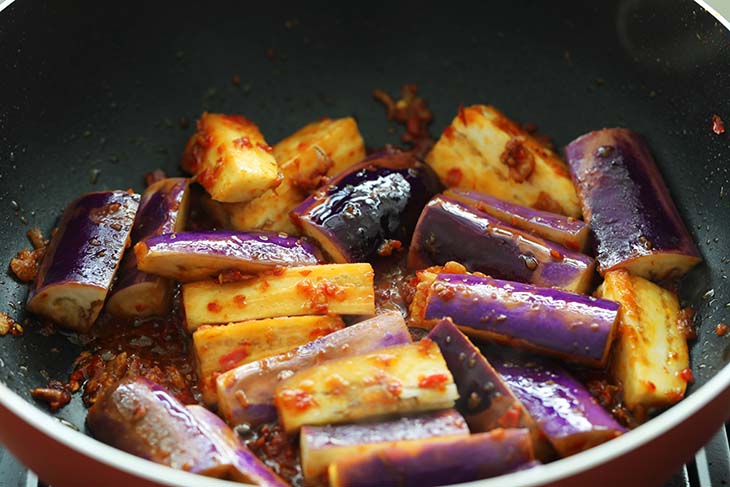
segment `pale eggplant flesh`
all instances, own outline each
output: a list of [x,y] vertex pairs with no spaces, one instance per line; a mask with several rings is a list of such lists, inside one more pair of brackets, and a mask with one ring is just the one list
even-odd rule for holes
[[701,261],[701,256],[672,199],[648,147],[638,134],[623,128],[610,128],[587,133],[566,146],[565,153],[581,203],[585,221],[590,224],[594,240],[599,274],[623,267],[633,274],[649,279],[679,278]]
[[411,234],[422,209],[430,198],[441,190],[440,182],[432,169],[409,152],[382,152],[371,156],[339,174],[328,184],[309,197],[291,212],[292,219],[302,232],[316,240],[335,262],[339,263],[368,261],[379,256],[385,256],[407,249]]
[[274,395],[277,385],[291,376],[296,372],[320,363],[337,358],[353,356],[392,346],[411,342],[411,335],[400,313],[391,312],[382,314],[325,336],[285,353],[240,366],[220,375],[217,380],[218,403],[220,412],[229,424],[236,425],[244,423],[257,424],[276,419],[276,409],[274,403]]
[[78,332],[87,332],[99,316],[125,251],[130,243],[130,234],[139,203],[139,195],[125,191],[108,191],[84,194],[69,205],[62,216],[39,269],[36,279],[30,289],[27,304],[28,311],[42,316]]
[[617,326],[619,305],[615,302],[560,290],[466,274],[439,274],[431,286],[425,307],[424,320],[429,321],[450,317],[457,326],[469,336],[528,348],[563,359],[601,368],[606,365]]
[[[108,311],[117,316],[141,318],[155,315],[160,316],[170,309],[173,282],[166,278],[146,273],[138,269],[136,256],[133,250],[125,253],[119,270],[117,279],[106,305]],[[150,185],[143,194],[131,233],[132,245],[150,237],[184,230],[187,217],[189,201],[188,192],[189,180],[185,178],[166,178]]]
[[177,232],[155,236],[137,244],[134,249],[140,269],[146,272],[184,282],[191,282],[214,278],[227,271],[235,271],[247,275],[252,275],[279,267],[293,267],[315,265],[323,262],[321,254],[312,244],[298,237],[292,237],[282,233],[259,231],[244,232],[230,231],[201,231],[197,232]]
[[408,257],[408,266],[416,270],[453,261],[461,263],[471,272],[480,272],[495,277],[547,287],[555,287],[576,292],[586,292],[592,282],[595,264],[592,258],[553,242],[531,235],[461,202],[446,196],[437,196],[426,205],[415,229]]

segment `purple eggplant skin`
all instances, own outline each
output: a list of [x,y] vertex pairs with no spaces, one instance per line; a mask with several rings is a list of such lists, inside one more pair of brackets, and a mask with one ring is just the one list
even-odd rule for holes
[[256,455],[243,444],[239,436],[215,414],[204,407],[197,405],[189,405],[185,407],[197,422],[199,427],[214,444],[223,450],[227,450],[230,467],[227,477],[236,481],[249,483],[264,487],[290,487],[289,483],[285,481],[264,464]]
[[453,261],[461,263],[471,272],[480,272],[495,277],[547,287],[555,287],[581,293],[587,291],[592,282],[595,264],[592,258],[519,230],[476,209],[447,196],[436,196],[426,205],[416,226],[408,256],[408,267],[420,269]]
[[329,468],[329,479],[331,487],[361,487],[380,486],[425,487],[447,485],[493,477],[515,469],[520,465],[530,462],[535,459],[528,429],[498,429],[490,432],[480,433],[464,437],[448,437],[425,440],[415,440],[395,443],[387,450],[351,456],[333,463]]
[[628,431],[614,419],[609,412],[599,405],[587,389],[564,369],[547,360],[531,357],[521,360],[511,358],[499,353],[487,353],[490,361],[509,387],[522,402],[547,439],[561,456],[568,456],[605,442]]
[[328,185],[313,194],[291,212],[292,221],[307,235],[315,239],[336,263],[365,262],[381,256],[388,256],[395,250],[407,248],[414,227],[421,211],[430,198],[442,189],[441,183],[432,169],[410,152],[382,152],[373,155],[336,176]]
[[624,128],[609,128],[588,133],[576,139],[566,146],[565,154],[580,199],[585,220],[591,226],[600,274],[619,268],[625,268],[633,274],[647,278],[660,280],[680,277],[701,261],[701,255],[682,220],[647,146],[638,134]]
[[127,452],[170,467],[210,476],[221,477],[227,473],[229,464],[227,452],[212,442],[187,408],[160,386],[144,378],[123,381],[107,390],[90,409],[86,420],[88,428],[97,439]]
[[253,275],[280,267],[290,267],[323,264],[322,256],[315,246],[303,239],[276,232],[260,231],[243,232],[235,231],[202,231],[200,232],[181,232],[165,234],[151,237],[137,244],[134,249],[139,269],[145,272],[185,282],[191,282],[214,278],[227,271],[235,271]]
[[411,342],[411,336],[401,314],[397,312],[388,312],[337,331],[282,354],[270,357],[235,368],[220,375],[216,380],[219,409],[228,423],[233,426],[245,423],[252,425],[270,421],[276,418],[276,409],[274,405],[274,392],[278,384],[300,370],[332,359],[358,355],[387,347]]
[[452,188],[445,191],[444,195],[459,201],[475,208],[514,227],[559,244],[576,251],[584,251],[587,247],[590,231],[590,227],[582,221],[571,217],[518,205],[477,191]]
[[300,433],[302,471],[306,480],[318,479],[325,475],[328,465],[338,459],[352,455],[362,448],[366,450],[387,447],[388,442],[457,435],[469,435],[470,431],[463,416],[453,409],[415,416],[408,416],[382,422],[319,426],[303,426]]
[[469,336],[528,348],[567,360],[595,367],[605,367],[617,325],[619,305],[615,302],[559,290],[471,275],[439,274],[431,287],[426,303],[424,317],[427,321],[450,317],[457,326]]
[[27,304],[28,311],[43,316],[78,332],[87,332],[93,325],[100,313],[124,253],[130,242],[130,233],[140,200],[139,195],[125,191],[106,191],[85,194],[70,204],[62,216],[29,293]]
[[[106,309],[111,313],[118,316],[139,318],[165,314],[170,308],[173,282],[168,279],[138,270],[136,256],[133,252],[126,252],[120,268],[116,282],[106,305]],[[150,237],[184,230],[187,218],[189,203],[188,190],[190,181],[186,178],[167,178],[154,183],[148,187],[142,196],[131,234],[132,245]]]
[[431,330],[428,337],[438,345],[457,386],[460,398],[456,401],[456,407],[464,416],[472,432],[484,432],[500,427],[530,427],[530,419],[524,408],[484,356],[454,324],[450,317],[439,321]]

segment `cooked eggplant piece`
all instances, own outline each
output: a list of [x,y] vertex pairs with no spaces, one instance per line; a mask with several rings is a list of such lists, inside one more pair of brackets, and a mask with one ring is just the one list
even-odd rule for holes
[[130,242],[130,234],[139,203],[139,195],[123,191],[108,191],[86,194],[71,203],[66,209],[51,240],[34,282],[30,289],[26,307],[28,311],[45,317],[64,326],[79,332],[87,332],[92,326],[100,313],[124,253]]
[[590,224],[594,238],[599,272],[603,275],[609,271],[623,267],[633,274],[650,279],[679,278],[701,261],[701,256],[678,212],[648,148],[638,134],[622,128],[611,128],[588,133],[571,142],[564,150],[581,200],[585,221]]
[[382,486],[424,487],[448,485],[492,477],[505,473],[533,460],[533,452],[528,429],[498,429],[493,431],[466,436],[457,436],[395,442],[390,445],[388,449],[351,456],[334,462],[329,468],[329,479],[331,487],[359,487]]
[[287,433],[297,432],[302,425],[319,425],[376,419],[395,414],[403,414],[451,408],[459,396],[451,374],[437,345],[427,337],[418,342],[390,347],[361,355],[332,360],[299,372],[283,382],[276,388],[275,399],[279,420]]
[[362,160],[365,156],[364,143],[354,118],[349,117],[333,120],[326,118],[307,125],[275,145],[273,154],[278,162],[283,178],[281,184],[273,190],[269,190],[249,203],[229,203],[207,202],[205,206],[212,207],[214,212],[219,214],[218,220],[223,222],[232,229],[241,230],[261,229],[295,234],[299,232],[290,219],[289,213],[307,197],[311,191],[320,186],[324,176],[333,176],[345,168]]
[[580,206],[567,167],[560,157],[492,106],[475,105],[462,108],[428,155],[427,162],[436,172],[446,186],[478,191],[521,205],[574,217],[580,216]]
[[279,185],[282,177],[272,149],[267,143],[256,125],[243,116],[203,113],[197,124],[197,130],[187,143],[181,164],[183,169],[192,174],[214,200],[222,202],[246,202]]
[[317,314],[372,315],[375,311],[373,282],[374,272],[370,264],[334,264],[309,266],[281,269],[249,279],[222,284],[215,280],[184,284],[182,290],[183,302],[188,330],[193,331],[201,325],[283,316],[295,316]]
[[323,262],[320,252],[308,242],[298,238],[272,232],[201,231],[203,232],[180,232],[154,236],[137,244],[134,249],[139,269],[149,273],[185,282],[199,281],[217,277],[225,271],[237,271],[247,275],[251,275],[280,267],[293,267],[314,265]]
[[492,341],[525,347],[564,359],[596,367],[602,367],[606,365],[617,322],[619,305],[614,302],[559,290],[471,275],[439,274],[431,286],[425,308],[424,318],[426,323],[448,317],[467,335]]
[[234,425],[245,423],[256,424],[272,420],[276,417],[276,410],[274,406],[274,393],[278,383],[290,377],[296,372],[332,359],[353,356],[392,346],[411,342],[411,336],[401,314],[396,312],[390,312],[369,319],[330,334],[282,354],[237,367],[219,376],[217,380],[218,404],[221,412],[229,424]]
[[215,380],[218,375],[243,364],[253,362],[272,355],[277,355],[343,328],[345,323],[337,315],[305,316],[285,317],[246,321],[220,326],[202,326],[193,333],[193,344],[198,366],[199,387],[206,403],[210,405],[215,404],[217,400]]
[[[105,308],[114,315],[126,317],[145,317],[164,314],[169,310],[173,283],[168,279],[138,270],[136,256],[133,250],[125,253],[116,282]],[[142,196],[131,234],[132,245],[150,237],[184,230],[187,218],[188,206],[188,180],[184,178],[167,178],[150,185]]]
[[478,210],[446,196],[437,196],[428,203],[422,213],[415,229],[408,257],[409,267],[419,269],[452,261],[460,262],[471,272],[480,272],[500,278],[521,282],[526,282],[545,287],[556,287],[576,292],[585,292],[591,284],[594,272],[594,260],[587,256],[519,230]]
[[620,269],[605,273],[605,280],[597,292],[598,296],[615,301],[621,305],[615,350],[611,363],[611,373],[621,387],[623,404],[628,407],[638,419],[643,420],[652,409],[664,407],[677,402],[684,396],[687,380],[691,378],[686,337],[680,326],[680,310],[677,296],[649,281],[637,276],[631,276],[627,270]]
[[482,193],[473,190],[449,189],[444,192],[445,195],[475,208],[516,228],[559,244],[567,248],[578,251],[583,251],[587,248],[587,244],[590,232],[590,227],[582,221],[575,218],[523,206]]
[[383,152],[371,156],[337,176],[326,186],[308,198],[292,211],[292,219],[302,232],[316,240],[336,263],[365,261],[379,255],[385,256],[406,248],[419,214],[430,197],[440,191],[441,187],[437,177],[430,168],[409,152]]
[[306,481],[310,483],[316,482],[326,475],[328,466],[335,461],[355,455],[379,451],[389,448],[394,441],[409,440],[446,436],[469,435],[469,429],[463,417],[453,409],[415,416],[408,416],[383,422],[320,426],[302,426],[300,439],[302,471]]
[[438,322],[427,336],[438,345],[449,369],[453,375],[459,394],[456,407],[463,414],[472,432],[484,432],[500,427],[530,427],[534,426],[529,416],[522,405],[482,354],[453,323],[449,317]]
[[249,450],[242,444],[233,431],[212,413],[199,406],[185,406],[158,385],[142,377],[131,380],[125,380],[107,390],[88,412],[87,425],[96,438],[112,446],[157,463],[203,475],[221,478],[231,477],[238,480],[268,487],[284,487],[289,485],[275,474]]
[[487,357],[508,386],[520,400],[550,443],[561,456],[567,456],[587,449],[614,438],[624,433],[627,429],[616,422],[609,412],[602,408],[583,385],[562,368],[551,362],[533,357],[522,360],[509,358],[499,353],[487,353]]

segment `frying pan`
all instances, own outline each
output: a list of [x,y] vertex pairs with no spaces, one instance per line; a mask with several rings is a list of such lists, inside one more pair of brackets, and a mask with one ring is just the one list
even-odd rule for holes
[[[627,126],[645,135],[676,202],[706,260],[683,281],[680,297],[697,310],[698,337],[691,346],[691,363],[696,380],[686,400],[637,429],[602,446],[540,468],[478,483],[482,486],[589,485],[659,485],[683,464],[730,415],[730,338],[715,336],[714,325],[730,317],[729,253],[730,231],[730,137],[711,132],[711,114],[718,113],[730,123],[730,33],[700,6],[689,0],[650,0],[531,2],[350,3],[300,2],[120,2],[20,0],[0,13],[0,262],[5,263],[26,244],[24,233],[34,225],[48,233],[65,205],[81,192],[117,188],[142,189],[142,173],[158,167],[176,175],[181,150],[192,129],[186,126],[204,110],[241,113],[257,122],[269,141],[275,141],[318,117],[355,115],[369,147],[399,142],[371,94],[375,88],[396,92],[402,83],[417,83],[436,116],[432,130],[436,135],[450,122],[459,104],[491,103],[519,121],[535,123],[560,146],[587,131],[607,126]],[[54,416],[30,398],[28,389],[46,384],[48,377],[65,379],[81,346],[62,334],[44,336],[29,325],[23,337],[0,337],[0,441],[28,466],[53,485],[233,485],[164,468],[108,447],[83,434],[85,412],[78,398]],[[22,321],[26,289],[6,273],[0,279],[0,308]]]

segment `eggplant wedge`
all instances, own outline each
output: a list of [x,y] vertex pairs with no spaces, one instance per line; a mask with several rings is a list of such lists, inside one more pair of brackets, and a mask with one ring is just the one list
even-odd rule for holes
[[599,272],[602,276],[608,271],[623,268],[636,275],[653,280],[679,278],[701,261],[701,256],[676,207],[648,148],[638,134],[624,128],[612,128],[591,132],[576,139],[564,149],[581,201],[585,221],[590,224],[594,238]]
[[429,199],[441,189],[438,179],[430,168],[409,152],[383,152],[371,156],[335,177],[330,183],[313,194],[292,211],[292,219],[302,232],[316,240],[335,262],[341,263],[366,261],[378,256],[386,256],[407,248],[413,228],[422,209]]
[[411,335],[400,313],[390,312],[372,318],[335,332],[284,353],[240,366],[220,375],[217,379],[218,404],[220,412],[229,424],[234,425],[245,423],[256,424],[272,420],[277,417],[274,403],[274,395],[277,385],[300,370],[334,359],[359,355],[392,346],[411,342]]
[[352,456],[338,460],[329,467],[329,479],[331,487],[360,487],[383,486],[426,487],[448,485],[493,477],[513,470],[532,461],[534,457],[529,432],[525,429],[500,429],[468,436],[457,436],[395,442],[386,449]]
[[279,267],[291,267],[315,265],[323,262],[320,252],[313,245],[299,238],[272,232],[203,231],[201,232],[178,232],[154,236],[138,243],[134,249],[139,269],[151,274],[162,276],[182,282],[191,282],[214,278],[227,271],[236,271],[245,275],[252,275]]
[[282,179],[277,162],[273,155],[273,148],[269,146],[256,125],[244,116],[204,113],[197,123],[196,133],[189,139],[184,152],[181,165],[184,170],[194,175],[197,181],[211,196],[213,200],[224,202],[246,202],[279,185]]
[[619,305],[611,301],[549,288],[540,288],[530,285],[471,275],[453,274],[440,274],[431,285],[425,307],[424,319],[426,323],[448,317],[468,335],[500,343],[522,346],[567,360],[595,367],[602,367],[606,365],[615,331],[617,327]]
[[302,473],[308,483],[317,482],[326,476],[328,466],[335,461],[355,455],[383,450],[389,448],[392,442],[396,441],[460,435],[466,436],[471,433],[463,416],[454,410],[446,410],[433,413],[428,413],[415,416],[406,416],[382,422],[319,426],[302,426],[300,438]]
[[479,272],[499,278],[528,283],[546,287],[555,287],[581,293],[587,291],[592,282],[595,264],[592,258],[557,244],[526,233],[461,202],[445,196],[437,196],[427,204],[421,215],[413,235],[408,257],[408,267],[419,269],[452,261],[461,262],[470,272]]
[[373,280],[374,272],[369,263],[356,264],[331,264],[278,269],[255,278],[221,284],[218,280],[196,282],[184,284],[182,291],[187,327],[192,332],[201,325],[226,323],[245,320],[286,316],[339,314],[350,315],[373,315],[375,310]]
[[630,275],[627,270],[619,269],[605,273],[605,281],[597,291],[597,295],[620,303],[619,320],[615,350],[611,363],[611,374],[621,387],[622,401],[638,419],[643,420],[654,409],[665,407],[675,403],[684,397],[688,381],[692,377],[689,368],[689,354],[685,332],[681,330],[679,301],[676,295],[643,278]]
[[87,332],[99,316],[125,251],[130,244],[130,234],[139,203],[139,195],[123,191],[110,191],[85,194],[71,203],[64,212],[40,266],[38,274],[29,292],[26,309],[78,332]]
[[345,323],[337,315],[305,316],[283,317],[247,321],[218,326],[202,326],[193,333],[193,345],[198,366],[199,387],[206,403],[210,405],[215,404],[217,399],[215,380],[218,375],[241,365],[259,360],[268,356],[277,355],[343,328]]
[[451,408],[458,397],[456,386],[437,345],[427,337],[418,342],[394,346],[357,356],[335,359],[299,372],[278,385],[274,396],[280,422],[288,433],[297,432],[301,426],[329,424],[377,419],[396,414],[405,414]]
[[427,162],[436,172],[446,186],[482,192],[521,205],[574,217],[580,216],[580,206],[567,167],[558,155],[494,107],[483,104],[460,108],[458,114],[444,132],[427,157]]
[[287,483],[273,472],[262,462],[239,440],[234,432],[214,414],[201,406],[184,406],[161,387],[144,378],[139,378],[120,382],[106,391],[88,412],[87,425],[96,438],[114,447],[160,464],[202,475],[221,478],[231,478],[244,482],[249,482],[264,487],[287,487]]
[[[131,251],[125,253],[116,281],[106,306],[107,311],[117,316],[142,318],[155,315],[160,316],[169,311],[173,284],[169,279],[138,270],[136,254]],[[132,245],[154,236],[185,230],[189,203],[188,191],[189,181],[185,178],[167,178],[150,185],[142,196],[131,234]]]

